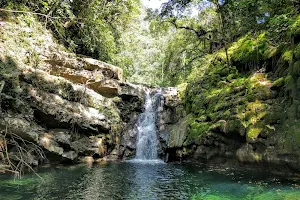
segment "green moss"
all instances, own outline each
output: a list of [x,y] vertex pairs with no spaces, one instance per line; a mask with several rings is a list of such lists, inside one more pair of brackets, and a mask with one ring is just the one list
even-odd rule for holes
[[255,95],[252,93],[251,93],[247,95],[245,100],[249,101],[247,102],[252,102],[256,100],[257,99],[256,95]]
[[222,112],[208,112],[207,114],[212,121],[215,122],[220,119],[221,115],[222,117]]
[[227,76],[227,80],[231,82],[232,80],[237,78],[238,76],[239,75],[235,73],[233,74],[234,73],[230,74]]
[[289,62],[287,63],[292,63],[293,61],[293,51],[292,50],[288,50],[284,52],[282,56],[283,60]]
[[285,81],[284,77],[282,77],[278,79],[273,82],[271,89],[278,89],[282,87],[283,85],[284,87],[284,81],[285,83],[284,79]]
[[186,91],[187,85],[189,84],[185,83],[183,83],[177,86],[179,92],[178,95],[180,99],[184,99]]
[[277,48],[273,46],[268,46],[268,47],[263,54],[263,59],[266,60],[271,58],[277,54],[278,52],[278,48]]
[[186,142],[186,144],[192,142],[192,141],[196,142],[200,140],[202,135],[204,135],[209,131],[211,124],[212,123],[206,122],[198,122],[192,117],[191,116],[188,120],[188,134]]
[[236,42],[232,44],[228,51],[233,61],[234,61],[239,64],[240,67],[246,65],[244,64],[252,63],[256,60],[257,64],[263,59],[268,58],[275,54],[277,50],[272,46],[270,45],[266,36],[266,32],[261,32],[255,39],[252,34],[248,34],[243,37],[242,37]]
[[245,112],[245,121],[247,122],[247,126],[251,124],[255,124],[257,122],[256,117],[256,113],[250,112],[252,111],[249,111]]
[[195,119],[196,122],[205,122],[207,120],[207,116],[203,115],[200,116]]
[[298,62],[295,62],[291,71],[291,74],[295,76],[299,76],[300,74],[300,61],[296,61]]
[[293,21],[295,22],[291,25],[290,32],[293,37],[294,36],[300,35],[300,16],[296,16],[298,17]]
[[213,111],[216,112],[220,110],[224,110],[229,107],[230,107],[230,103],[221,101],[217,103],[214,107]]
[[216,71],[217,74],[221,76],[221,77],[226,76],[229,74],[230,74],[230,70],[227,66],[221,65],[222,66],[221,69]]
[[237,119],[235,119],[227,121],[226,129],[228,133],[237,133],[241,135],[244,135],[245,133],[245,129],[243,125],[241,120]]
[[295,47],[294,52],[295,58],[298,60],[300,60],[300,43]]
[[259,127],[252,127],[248,129],[247,132],[247,139],[253,140],[256,139],[263,130],[263,128]]
[[[287,126],[281,128],[279,131],[283,132],[284,134],[277,135],[276,138],[278,142],[278,144],[277,146],[280,151],[285,152],[299,152],[300,150],[299,143],[300,145],[300,136],[299,132],[300,128],[300,124],[296,123],[292,121],[289,120],[285,122],[285,125]],[[290,127],[287,129],[285,128],[288,127]]]
[[267,124],[276,124],[281,122],[279,121],[284,121],[284,120],[286,117],[286,113],[284,111],[284,107],[280,106],[277,106],[273,105],[271,110],[269,112],[268,111],[264,117],[264,122]]
[[281,59],[280,58],[277,64],[277,70],[276,68],[275,73],[274,75],[278,77],[285,76],[286,76],[288,72],[289,64]]
[[195,136],[195,135],[199,136],[197,135],[202,135],[202,134],[207,132],[209,129],[211,125],[210,123],[206,122],[199,122],[201,123],[196,122],[192,122],[189,126],[189,132],[190,134]]
[[296,85],[298,90],[300,89],[300,76],[297,80],[297,81]]
[[285,91],[288,92],[292,91],[295,87],[295,84],[292,76],[290,75],[289,75],[285,77]]
[[295,120],[297,117],[297,113],[298,105],[300,104],[295,103],[291,105],[287,108],[286,109],[287,115],[290,120]]
[[249,103],[248,102],[247,109],[249,110],[253,113],[259,112],[263,110],[264,110],[266,105],[261,102],[262,101],[257,100],[257,101]]
[[272,92],[271,94],[270,88],[268,83],[265,84],[267,85],[261,85],[260,83],[258,84],[257,84],[255,88],[252,89],[254,90],[252,90],[256,97],[262,100],[265,100],[271,98]]
[[222,113],[222,118],[227,119],[229,119],[232,115],[232,110],[231,109],[227,109],[226,111]]
[[[286,119],[286,112],[284,112],[282,103],[284,99],[279,99],[277,103],[276,98],[281,98],[284,92],[292,92],[296,96],[296,84],[293,76],[280,77],[272,83],[267,73],[260,72],[248,73],[243,74],[236,71],[235,67],[226,69],[224,62],[219,59],[211,64],[201,76],[190,82],[187,90],[188,98],[192,102],[187,102],[192,108],[197,123],[192,124],[190,131],[195,135],[199,135],[199,130],[205,129],[206,136],[211,131],[215,130],[228,134],[238,134],[246,137],[248,141],[254,142],[259,135],[267,136],[278,131],[277,126],[272,124],[280,123]],[[235,43],[229,50],[234,62],[240,64],[248,61],[251,57],[253,52],[259,53],[259,59],[262,58],[263,50],[271,49],[273,52],[280,53],[279,49],[268,46],[265,42],[266,38],[264,33],[257,38],[258,41],[254,41],[250,36],[245,36]],[[293,62],[293,50],[285,50],[280,59],[284,64],[284,68],[289,62]],[[258,154],[253,157],[254,160],[261,160],[261,154]],[[253,44],[261,46],[257,49],[252,49]],[[200,110],[202,114],[194,112]],[[298,112],[298,107],[293,109]]]

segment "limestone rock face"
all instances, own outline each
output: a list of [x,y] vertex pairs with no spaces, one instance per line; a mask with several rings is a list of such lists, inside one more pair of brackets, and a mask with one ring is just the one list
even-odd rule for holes
[[120,86],[118,81],[117,80],[107,79],[109,80],[105,80],[96,82],[92,82],[88,84],[88,87],[92,89],[98,93],[102,95],[107,97],[111,97],[118,96],[120,92]]
[[120,86],[120,90],[119,95],[122,96],[136,96],[140,98],[140,99],[144,99],[146,87],[145,87],[141,85],[137,85],[129,83],[121,83]]
[[161,99],[162,105],[161,110],[159,110],[157,117],[157,123],[159,143],[158,149],[160,158],[168,161],[168,152],[172,151],[170,152],[176,151],[176,148],[181,148],[186,138],[187,130],[187,123],[184,110],[180,100],[178,96],[178,92],[176,88],[162,88],[162,101]]
[[168,148],[178,148],[182,147],[185,140],[187,136],[187,126],[188,124],[187,119],[189,117],[186,117],[182,119],[177,123],[169,126],[167,132],[169,132]]
[[[126,128],[135,124],[130,120],[141,112],[145,93],[145,87],[128,83],[123,78],[123,69],[101,61],[67,52],[64,47],[56,43],[51,34],[46,30],[36,35],[26,35],[22,29],[27,28],[32,29],[23,23],[17,24],[12,22],[2,27],[1,32],[5,35],[0,43],[0,139],[7,133],[8,139],[14,140],[26,149],[30,147],[30,155],[23,156],[30,163],[35,165],[47,160],[39,150],[43,150],[49,161],[68,162],[74,162],[91,158],[87,160],[110,159],[117,159],[121,150],[124,146],[131,148],[135,145],[134,137]],[[15,159],[19,157],[17,149],[9,146],[9,151]],[[30,46],[26,41],[30,38]],[[122,135],[126,136],[123,141]]]
[[64,78],[73,80],[74,82],[81,81],[88,81],[86,80],[95,81],[99,81],[101,78],[114,79],[122,81],[124,80],[123,75],[123,70],[120,68],[101,61],[86,57],[68,57],[64,55],[58,54],[53,54],[50,59],[44,61],[50,66],[51,70],[50,74],[57,74],[63,77],[67,76]]
[[123,76],[123,70],[118,67],[111,65],[101,61],[90,58],[85,57],[67,58],[55,55],[50,59],[46,60],[50,69],[50,74],[62,77],[74,83],[83,84],[88,88],[92,89],[102,95],[109,97],[118,96],[120,92],[120,83],[122,83],[124,79]]
[[135,155],[136,146],[137,134],[136,125],[135,127],[138,117],[138,113],[136,113],[130,115],[130,120],[124,128],[124,129],[122,132],[122,133],[120,141],[120,148],[118,154],[119,158],[126,159],[134,157]]
[[[134,122],[128,125],[130,121],[130,116],[128,113],[132,114],[141,112],[144,93],[144,87],[123,82],[123,73],[120,68],[89,58],[63,56],[63,54],[60,54],[44,60],[45,64],[42,69],[37,69],[29,67],[22,67],[18,69],[18,73],[4,77],[4,83],[5,87],[0,96],[1,114],[0,125],[1,130],[8,130],[11,136],[15,136],[40,146],[51,159],[61,161],[68,160],[77,161],[84,160],[83,157],[87,157],[117,159],[120,147],[120,139],[122,135],[129,135],[123,143],[130,148],[134,146],[136,142],[131,139],[133,133],[127,132],[125,127],[133,126]],[[33,156],[28,156],[28,162],[36,166],[41,160]],[[11,154],[19,157],[12,150]]]
[[249,163],[257,162],[261,161],[262,157],[262,155],[254,152],[251,144],[247,144],[238,149],[236,153],[237,159],[241,162],[251,162]]
[[[69,123],[73,123],[78,125],[79,127],[88,131],[94,132],[107,131],[109,130],[109,126],[105,118],[104,114],[99,112],[100,111],[94,108],[88,107],[76,102],[72,102],[65,100],[59,96],[54,94],[50,94],[45,92],[39,91],[33,88],[28,88],[28,92],[31,96],[32,106],[37,109],[36,116],[40,118],[45,123],[50,127],[61,126],[56,124],[55,120],[56,121],[63,126]],[[52,118],[55,121],[51,121]]]
[[165,101],[165,106],[169,107],[170,108],[177,108],[175,107],[179,106],[180,102],[177,89],[175,88],[166,88],[164,89],[163,90],[163,94]]

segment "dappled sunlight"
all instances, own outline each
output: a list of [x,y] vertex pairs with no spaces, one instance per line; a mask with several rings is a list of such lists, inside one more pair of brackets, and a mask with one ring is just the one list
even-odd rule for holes
[[45,134],[42,138],[41,136],[41,140],[40,138],[42,144],[46,147],[49,147],[50,146],[50,142],[51,136],[47,134]]

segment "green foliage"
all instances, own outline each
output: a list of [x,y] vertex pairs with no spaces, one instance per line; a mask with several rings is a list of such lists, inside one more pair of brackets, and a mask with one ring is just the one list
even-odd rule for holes
[[56,37],[58,39],[72,51],[98,59],[109,62],[113,62],[118,50],[118,41],[121,35],[127,28],[132,19],[138,12],[139,0],[122,1],[120,0],[115,1],[95,0],[84,1],[74,0],[61,1],[59,0],[37,0],[29,1],[21,0],[16,2],[9,1],[6,6],[7,8],[30,11],[43,14],[45,16],[39,15],[39,20],[43,22],[46,26],[52,30]]
[[292,22],[292,26],[291,24],[290,29],[291,36],[295,36],[300,35],[300,16],[297,16],[297,18],[296,16]]
[[166,29],[161,30],[158,28],[164,26],[161,24],[156,24],[156,29],[153,24],[154,22],[153,20],[151,24],[144,20],[145,14],[142,10],[141,12],[141,16],[135,19],[134,23],[132,25],[127,31],[123,33],[119,41],[120,50],[115,58],[115,63],[123,68],[125,72],[128,77],[128,81],[138,83],[156,85],[165,85],[165,75],[163,66],[164,58],[166,51],[166,47],[168,42],[172,37],[172,33]]
[[274,17],[269,21],[269,25],[268,32],[269,30],[269,35],[268,35],[271,41],[277,44],[289,43],[289,36],[287,33],[290,28],[291,25],[293,20],[286,14],[282,14]]

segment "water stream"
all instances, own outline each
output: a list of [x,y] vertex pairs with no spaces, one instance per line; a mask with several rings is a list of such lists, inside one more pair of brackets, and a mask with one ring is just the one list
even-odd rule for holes
[[144,112],[140,114],[136,125],[137,135],[137,147],[135,160],[157,160],[158,158],[157,147],[158,143],[157,134],[156,122],[157,116],[157,112],[162,108],[161,105],[161,93],[162,92],[158,91],[153,94],[149,92],[147,92],[145,97]]

